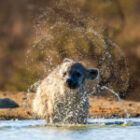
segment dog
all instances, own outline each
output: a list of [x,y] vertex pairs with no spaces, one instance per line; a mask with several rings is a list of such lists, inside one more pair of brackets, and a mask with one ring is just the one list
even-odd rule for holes
[[98,76],[98,70],[96,69],[88,69],[81,64],[70,59],[66,58],[67,59],[64,59],[63,63],[57,67],[43,80],[37,89],[37,91],[35,97],[33,101],[33,112],[35,113],[41,118],[46,120],[47,124],[85,124],[87,123],[88,113],[88,95],[86,92],[86,79],[93,80]]

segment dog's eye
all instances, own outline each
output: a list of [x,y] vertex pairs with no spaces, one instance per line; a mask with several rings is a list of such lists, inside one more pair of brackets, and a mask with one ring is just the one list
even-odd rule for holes
[[63,74],[63,77],[65,77],[67,73],[65,71]]
[[82,76],[81,75],[81,73],[77,72],[74,74],[78,77]]

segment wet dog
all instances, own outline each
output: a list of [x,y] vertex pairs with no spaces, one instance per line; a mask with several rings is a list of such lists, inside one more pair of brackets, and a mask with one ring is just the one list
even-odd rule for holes
[[94,80],[98,75],[98,70],[96,69],[88,69],[81,64],[70,59],[65,59],[61,65],[60,65],[55,69],[44,79],[40,85],[37,90],[37,92],[33,101],[33,111],[39,116],[43,119],[45,119],[48,124],[83,124],[87,123],[88,113],[88,96],[86,92],[86,84],[85,84],[87,79]]

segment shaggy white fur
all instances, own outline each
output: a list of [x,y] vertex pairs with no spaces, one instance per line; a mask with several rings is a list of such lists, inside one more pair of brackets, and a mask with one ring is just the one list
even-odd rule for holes
[[88,69],[79,63],[74,61],[70,59],[65,59],[64,62],[55,69],[49,74],[47,78],[44,79],[40,85],[37,90],[37,92],[33,101],[33,111],[39,116],[43,119],[45,119],[48,124],[55,124],[59,123],[68,124],[83,124],[87,122],[88,112],[88,96],[86,92],[86,87],[85,85],[86,79],[94,80],[97,76],[98,74],[98,70],[96,69]]

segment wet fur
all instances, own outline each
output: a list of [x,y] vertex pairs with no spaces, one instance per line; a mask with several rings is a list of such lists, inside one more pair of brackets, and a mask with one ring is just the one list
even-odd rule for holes
[[[87,123],[87,118],[88,118],[88,95],[86,94],[85,77],[86,75],[84,70],[87,70],[80,64],[82,67],[81,68],[80,67],[75,67],[83,74],[84,77],[83,78],[84,80],[80,81],[80,86],[77,88],[76,89],[71,89],[65,85],[65,79],[63,78],[62,74],[64,71],[69,71],[70,69],[72,69],[72,66],[75,65],[77,62],[70,60],[68,62],[63,62],[62,64],[52,71],[53,72],[48,75],[49,76],[43,80],[39,87],[38,87],[37,92],[33,101],[33,110],[37,115],[40,116],[42,119],[45,119],[48,124],[64,123],[63,124],[84,124]],[[83,70],[81,69],[83,67],[84,68]]]

